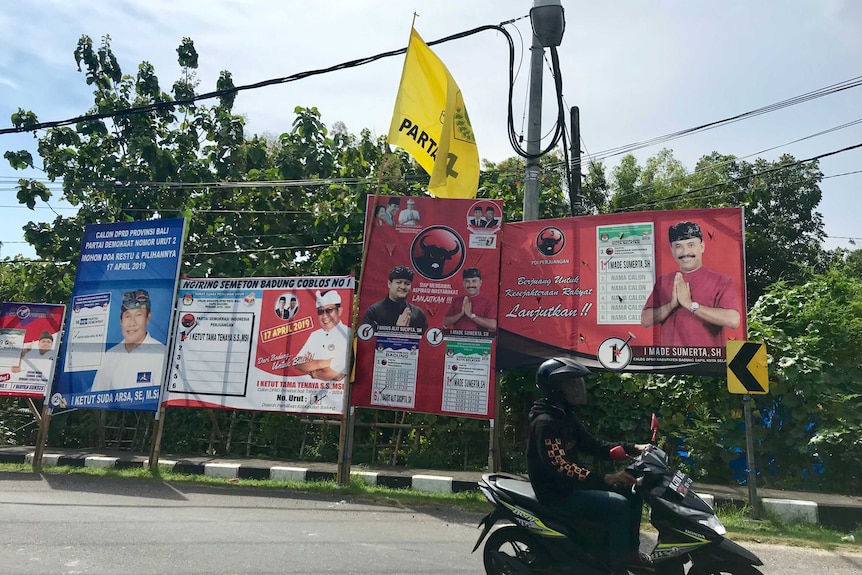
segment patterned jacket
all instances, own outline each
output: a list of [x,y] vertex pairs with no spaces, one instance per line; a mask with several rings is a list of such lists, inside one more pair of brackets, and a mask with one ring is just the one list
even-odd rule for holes
[[609,442],[595,438],[572,411],[561,407],[546,399],[540,399],[530,409],[530,436],[527,452],[528,475],[537,497],[542,503],[552,503],[564,498],[576,489],[607,490],[611,488],[605,483],[602,474],[591,470],[579,463],[578,452],[589,454],[599,459],[610,460],[610,449],[620,444],[629,455],[638,453],[633,443]]

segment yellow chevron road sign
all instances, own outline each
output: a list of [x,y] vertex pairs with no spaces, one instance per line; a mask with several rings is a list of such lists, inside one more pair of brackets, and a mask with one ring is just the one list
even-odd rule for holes
[[766,345],[761,342],[756,342],[728,340],[726,350],[728,387],[728,392],[736,394],[767,394],[769,389]]

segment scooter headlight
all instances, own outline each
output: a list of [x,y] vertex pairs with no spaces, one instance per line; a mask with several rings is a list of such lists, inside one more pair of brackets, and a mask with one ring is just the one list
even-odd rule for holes
[[700,519],[696,522],[707,527],[713,530],[719,535],[726,535],[726,530],[723,525],[716,516],[710,516]]

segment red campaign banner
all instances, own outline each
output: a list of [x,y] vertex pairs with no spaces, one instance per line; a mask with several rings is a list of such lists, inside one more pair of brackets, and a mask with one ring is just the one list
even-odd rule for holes
[[265,278],[219,278],[185,279],[181,281],[165,405],[171,407],[219,408],[306,414],[343,415],[345,383],[349,372],[349,349],[354,281],[352,276]]
[[511,223],[505,226],[501,269],[498,368],[532,366],[554,355],[570,356],[597,370],[720,375],[726,373],[726,340],[746,340],[746,299],[742,208],[729,208],[628,213]]
[[0,306],[0,397],[19,397],[44,398],[49,392],[55,369],[56,357],[62,331],[66,306],[61,304],[3,302]]
[[360,289],[355,381],[351,403],[356,406],[492,419],[494,402],[497,319],[497,289],[500,273],[501,234],[503,217],[501,200],[445,199],[423,197],[369,196],[365,229],[366,247]]

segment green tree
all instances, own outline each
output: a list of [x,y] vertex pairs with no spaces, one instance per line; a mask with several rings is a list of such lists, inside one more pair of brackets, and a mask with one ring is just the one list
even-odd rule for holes
[[822,197],[819,185],[822,175],[816,162],[800,164],[788,154],[773,163],[759,158],[752,163],[739,160],[733,156],[713,153],[702,158],[690,175],[669,150],[663,149],[641,167],[634,156],[626,155],[612,171],[610,211],[701,208],[741,206],[745,208],[746,278],[749,307],[773,284],[781,280],[796,283],[804,282],[814,272],[823,272],[829,264],[820,246],[825,236],[823,217],[817,210]]
[[595,214],[606,213],[608,210],[611,192],[609,183],[606,176],[604,165],[600,162],[590,162],[582,183],[582,193],[584,204],[587,214]]
[[628,207],[641,204],[649,199],[640,189],[642,185],[640,181],[642,170],[633,154],[622,156],[620,163],[611,170],[611,181],[610,185],[611,193],[610,207],[611,211],[620,211]]
[[751,311],[749,325],[752,338],[766,342],[770,357],[770,394],[758,399],[761,413],[769,420],[762,449],[775,456],[774,473],[800,483],[805,479],[803,473],[812,470],[815,462],[824,464],[827,471],[820,480],[822,487],[832,490],[858,493],[860,482],[858,461],[862,455],[862,410],[859,406],[862,392],[862,351],[852,343],[862,336],[862,281],[835,269],[825,274],[816,275],[802,285],[778,282],[759,300]]
[[747,282],[749,305],[753,304],[771,284],[780,281],[796,284],[803,282],[814,271],[821,271],[822,243],[825,237],[824,222],[821,214],[816,211],[822,197],[819,183],[823,177],[816,162],[798,165],[792,156],[784,155],[776,163],[760,159],[751,164],[743,162],[738,165],[738,173],[731,172],[731,176],[742,194],[745,206]]
[[[503,200],[506,222],[522,221],[523,211],[525,161],[518,157],[513,157],[496,163],[485,160],[480,178],[480,197]],[[545,156],[540,160],[542,173],[540,184],[539,207],[539,217],[543,219],[571,216],[571,210],[568,201],[566,177],[562,167],[564,163],[556,152]]]
[[825,259],[824,265],[829,268],[838,270],[856,279],[862,280],[862,250],[849,250],[842,248],[838,248],[827,253]]
[[[51,181],[61,180],[64,199],[79,209],[72,217],[58,216],[53,222],[44,224],[30,223],[25,228],[25,237],[42,259],[58,261],[75,261],[84,225],[93,223],[185,215],[202,190],[188,185],[194,183],[215,182],[224,176],[242,172],[246,158],[241,156],[243,140],[243,119],[231,113],[233,96],[225,96],[213,107],[187,105],[161,108],[147,113],[125,113],[132,107],[163,104],[194,94],[198,58],[191,39],[185,38],[177,50],[182,77],[173,84],[173,96],[162,90],[151,63],[141,62],[134,76],[124,74],[111,48],[110,37],[105,36],[97,48],[88,36],[82,36],[73,55],[87,83],[93,87],[93,103],[88,114],[115,114],[106,120],[96,119],[84,121],[75,126],[49,129],[37,142],[42,165],[37,167],[27,151],[7,152],[6,156],[15,169],[27,166],[40,168]],[[18,200],[32,207],[34,201],[48,199],[50,193],[44,185],[34,180],[21,180]],[[19,113],[11,118],[16,126],[24,126],[36,120],[35,113]],[[233,86],[229,72],[222,72],[217,83],[217,89],[228,89]],[[74,266],[67,266],[67,273],[74,275]]]

